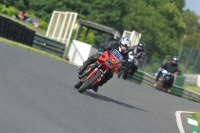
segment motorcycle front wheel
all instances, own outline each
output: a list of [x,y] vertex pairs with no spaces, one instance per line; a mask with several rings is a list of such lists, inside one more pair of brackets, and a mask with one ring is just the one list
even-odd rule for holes
[[89,89],[96,80],[100,77],[102,73],[98,70],[94,76],[92,77],[87,81],[83,83],[81,87],[80,87],[78,91],[81,93],[82,93],[87,89]]
[[83,82],[80,80],[78,80],[74,86],[77,90],[80,86],[81,86]]
[[118,77],[118,78],[123,79],[124,79],[124,74],[125,70],[124,72],[123,70],[119,72]]
[[163,84],[164,80],[163,79],[159,79],[155,88],[158,90],[163,91],[163,86],[164,82]]

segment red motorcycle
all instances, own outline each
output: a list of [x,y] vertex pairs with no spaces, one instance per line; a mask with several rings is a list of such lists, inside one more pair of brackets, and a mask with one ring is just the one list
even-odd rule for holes
[[102,53],[99,57],[96,62],[88,66],[86,70],[82,73],[84,74],[79,75],[79,79],[75,85],[74,87],[77,88],[80,93],[82,93],[86,90],[88,89],[92,89],[106,76],[104,76],[107,72],[111,72],[114,73],[114,71],[118,69],[121,65],[123,57],[116,49],[114,50],[106,51]]

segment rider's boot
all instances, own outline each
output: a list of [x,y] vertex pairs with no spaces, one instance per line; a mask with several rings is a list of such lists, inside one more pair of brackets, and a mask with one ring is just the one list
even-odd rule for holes
[[157,82],[155,82],[154,85],[155,88],[157,86]]
[[80,75],[81,74],[86,70],[87,66],[85,65],[81,66],[78,70],[78,74]]
[[172,88],[167,88],[167,92],[170,93],[171,89]]
[[96,93],[98,90],[99,85],[95,86],[93,89]]

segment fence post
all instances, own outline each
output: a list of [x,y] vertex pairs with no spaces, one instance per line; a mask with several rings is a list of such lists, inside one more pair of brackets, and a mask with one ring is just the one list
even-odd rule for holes
[[187,60],[184,70],[184,72],[185,72],[187,68],[192,54],[193,50],[193,48],[191,48],[188,59]]

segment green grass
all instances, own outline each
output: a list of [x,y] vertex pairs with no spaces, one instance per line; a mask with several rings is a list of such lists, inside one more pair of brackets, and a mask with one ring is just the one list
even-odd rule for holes
[[0,14],[0,16],[2,16],[6,18],[11,19],[13,21],[17,22],[22,25],[23,25],[32,30],[40,34],[45,35],[46,31],[46,30],[35,28],[33,25],[25,23],[24,21],[16,19],[14,19],[3,14]]
[[184,89],[185,88],[189,90],[191,90],[195,92],[200,94],[200,87],[199,87],[192,85],[184,85]]
[[198,113],[193,113],[192,115],[196,120],[198,123],[199,128],[200,126],[200,112],[196,112]]
[[0,42],[2,42],[6,44],[12,45],[17,47],[25,49],[33,52],[47,56],[51,58],[55,58],[54,59],[62,61],[67,62],[66,60],[55,55],[51,54],[48,53],[37,49],[33,48],[29,46],[24,45],[19,43],[8,40],[0,37]]

